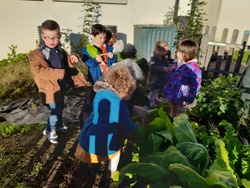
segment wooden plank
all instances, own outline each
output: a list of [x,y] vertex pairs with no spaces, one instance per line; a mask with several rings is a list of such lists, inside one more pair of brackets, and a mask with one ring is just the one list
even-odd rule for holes
[[245,30],[244,34],[243,35],[241,43],[243,44],[244,42],[245,40],[247,44],[249,38],[250,32],[250,30]]
[[[208,46],[207,50],[207,54],[204,61],[204,69],[207,69],[209,63],[211,59],[214,49],[214,47],[212,46]],[[209,41],[214,41],[217,28],[217,26],[216,28],[215,26],[211,28],[211,31],[209,35]]]
[[202,69],[203,67],[206,68],[208,67],[205,67],[205,62],[207,54],[208,44],[209,40],[209,36],[208,34],[204,34],[202,38],[200,47],[199,56],[199,61],[201,65],[200,65]]
[[[218,49],[217,57],[215,66],[215,70],[216,70],[218,71],[214,73],[213,77],[216,78],[219,76],[220,68],[221,70],[221,65],[223,58],[225,50],[226,44],[225,46],[223,45],[221,46],[219,46]],[[228,34],[228,28],[225,28],[222,33],[221,42],[221,44],[226,43],[227,38]]]
[[237,59],[235,67],[234,72],[238,73],[239,72],[242,61],[242,60],[246,46],[246,40],[245,42],[244,40],[242,49],[239,50],[239,54]]
[[[232,60],[234,49],[233,47],[229,47],[228,51],[228,55],[227,56],[225,68],[224,70],[227,72],[229,72]],[[236,44],[237,39],[238,37],[239,31],[240,30],[236,29],[234,30],[233,31],[231,40],[231,44]]]

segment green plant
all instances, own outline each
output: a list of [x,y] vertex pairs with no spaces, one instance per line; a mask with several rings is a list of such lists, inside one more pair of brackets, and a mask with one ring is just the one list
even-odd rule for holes
[[197,104],[191,111],[191,115],[198,117],[201,121],[208,122],[214,126],[219,124],[222,120],[226,120],[236,126],[239,126],[239,120],[241,117],[241,115],[245,115],[244,108],[244,104],[240,97],[241,97],[242,90],[237,87],[237,83],[239,79],[239,77],[231,75],[227,76],[222,76],[217,78],[213,80],[211,79],[203,82],[203,84],[196,100]]
[[5,59],[0,60],[0,67],[7,66],[5,65],[16,63],[22,62],[27,60],[27,54],[23,53],[17,53],[17,47],[16,45],[12,45],[8,48],[12,51],[9,53],[8,52],[8,57]]
[[[134,147],[138,143],[139,161],[124,166],[120,171],[119,181],[121,182],[125,179],[130,183],[130,187],[164,187],[169,188],[175,186],[190,188],[209,187],[237,187],[239,178],[231,166],[230,159],[223,140],[218,135],[213,139],[214,149],[213,156],[210,156],[207,148],[198,142],[192,127],[188,120],[187,115],[183,114],[175,117],[172,124],[162,108],[160,108],[156,116],[143,134],[139,130],[138,139],[139,141],[142,135],[143,142],[134,142]],[[163,123],[165,126],[159,125]]]
[[31,130],[42,130],[42,126],[44,126],[44,123],[42,123],[39,125],[33,125],[35,124],[27,125],[18,125],[12,124],[0,123],[0,138],[8,137],[8,136],[19,133],[23,133],[27,132]]
[[91,26],[95,24],[100,23],[100,19],[98,19],[102,16],[101,7],[99,3],[83,3],[82,7],[84,8],[83,13],[84,11],[83,22],[82,37],[80,43],[80,49],[82,49],[86,44],[90,43],[90,39],[89,37]]
[[10,63],[0,68],[0,74],[2,75],[0,78],[0,89],[1,87],[0,94],[0,103],[5,104],[15,100],[18,98],[22,98],[32,96],[38,97],[37,87],[36,86],[30,71],[29,65],[27,61],[27,60],[17,63]]
[[178,41],[185,38],[189,38],[195,40],[199,45],[201,42],[202,34],[202,30],[204,26],[204,21],[208,20],[205,18],[206,14],[204,11],[203,6],[204,6],[208,3],[207,2],[202,0],[189,0],[187,6],[190,7],[187,13],[187,16],[183,17],[184,16],[179,17],[175,17],[174,15],[175,11],[179,11],[178,7],[171,8],[169,9],[171,10],[166,13],[164,23],[168,25],[172,25],[177,27],[178,31],[178,35],[177,37]]
[[62,29],[61,33],[62,37],[61,42],[62,47],[67,51],[69,50],[70,45],[74,45],[73,44],[70,40],[70,36],[69,36],[72,31],[73,30],[67,29]]
[[0,78],[0,103],[4,104],[10,102],[14,100],[18,97],[22,98],[23,97],[33,96],[37,96],[37,89],[34,81],[30,71],[29,64],[27,58],[27,54],[23,54],[23,53],[20,54],[16,52],[17,46],[12,46],[10,47],[11,51],[12,52],[8,53],[8,58],[0,61],[0,75],[2,75]]

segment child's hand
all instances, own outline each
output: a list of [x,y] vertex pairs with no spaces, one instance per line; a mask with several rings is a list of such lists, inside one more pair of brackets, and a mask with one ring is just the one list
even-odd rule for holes
[[114,54],[111,52],[109,52],[105,54],[110,58],[111,59],[112,59]]
[[78,63],[78,59],[79,61],[78,56],[77,54],[70,54],[70,60],[72,64],[77,63]]
[[148,114],[147,108],[146,110],[145,108],[135,105],[133,107],[133,112],[137,115],[143,120],[145,119]]
[[98,62],[102,62],[102,57],[101,56],[103,55],[98,55],[96,58],[97,63]]

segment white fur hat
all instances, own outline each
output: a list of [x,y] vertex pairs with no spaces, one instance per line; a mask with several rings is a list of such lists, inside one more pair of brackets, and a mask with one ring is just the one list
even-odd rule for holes
[[130,58],[126,59],[125,59],[112,65],[111,67],[114,66],[118,66],[127,67],[130,71],[133,78],[137,81],[143,81],[144,77],[141,69],[137,63],[132,59],[128,59]]

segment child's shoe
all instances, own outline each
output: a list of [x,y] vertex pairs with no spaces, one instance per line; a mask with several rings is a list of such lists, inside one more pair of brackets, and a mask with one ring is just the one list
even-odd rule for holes
[[43,135],[47,136],[48,139],[51,143],[56,144],[58,143],[57,140],[58,137],[55,131],[49,132],[49,130],[48,132],[46,128],[43,132]]
[[51,132],[47,135],[48,140],[52,143],[55,144],[59,143],[57,141],[57,139],[58,137],[55,131],[53,131]]
[[58,131],[63,132],[67,132],[68,127],[64,125],[61,126],[55,129]]
[[47,131],[46,127],[43,132],[43,135],[46,136],[51,132]]

